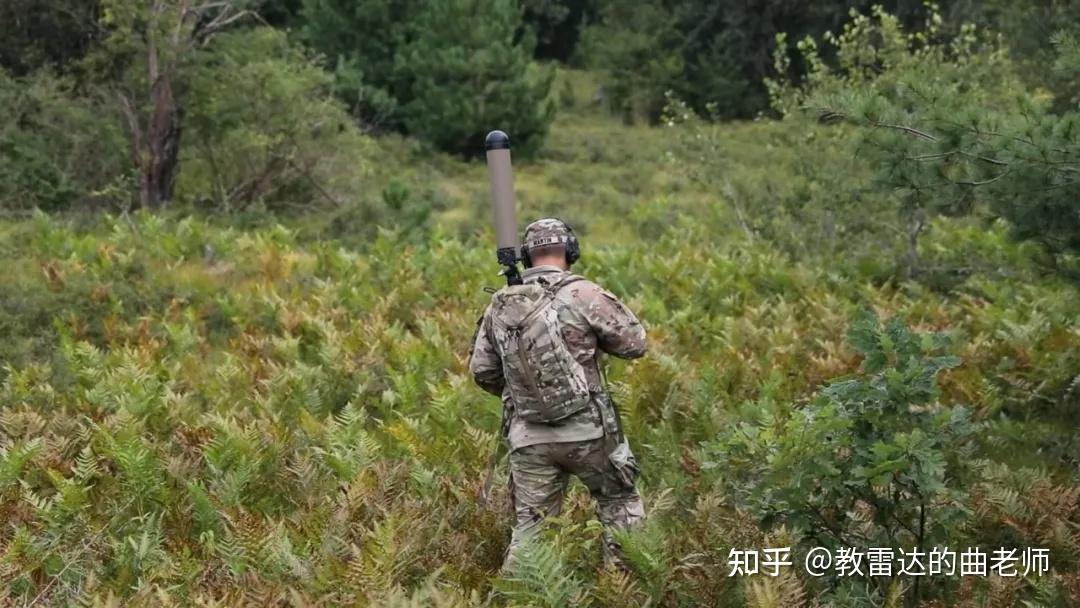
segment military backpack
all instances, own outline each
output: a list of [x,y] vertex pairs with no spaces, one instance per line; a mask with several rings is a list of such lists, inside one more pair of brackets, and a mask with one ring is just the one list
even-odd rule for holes
[[559,311],[563,304],[555,297],[562,288],[583,278],[576,275],[569,275],[547,287],[535,282],[507,287],[494,294],[490,316],[493,341],[501,357],[504,375],[511,399],[517,413],[524,421],[536,423],[554,423],[588,407],[591,397],[585,370],[573,356],[562,336]]

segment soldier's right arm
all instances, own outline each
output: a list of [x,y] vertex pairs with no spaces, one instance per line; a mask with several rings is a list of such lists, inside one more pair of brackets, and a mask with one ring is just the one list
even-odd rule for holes
[[487,310],[478,322],[470,358],[470,372],[476,384],[486,391],[496,396],[500,396],[505,385],[501,358],[490,337],[489,324],[490,324],[488,311]]
[[590,326],[596,334],[600,348],[605,352],[620,358],[631,359],[641,357],[646,352],[646,340],[645,329],[636,316],[610,292],[591,282],[586,282],[585,287],[578,293],[583,300],[583,312]]

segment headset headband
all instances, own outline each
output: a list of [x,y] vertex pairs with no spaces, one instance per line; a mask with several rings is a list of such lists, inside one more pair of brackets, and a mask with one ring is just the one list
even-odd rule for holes
[[[561,244],[565,245],[565,258],[568,265],[577,261],[580,257],[580,246],[573,230],[567,223],[559,218],[544,218],[557,220],[563,227],[567,233],[565,236],[538,237],[525,242],[520,248],[520,257],[525,264],[526,268],[532,267],[532,262],[529,250],[548,245]],[[543,220],[538,220],[526,227],[526,234],[532,225]]]

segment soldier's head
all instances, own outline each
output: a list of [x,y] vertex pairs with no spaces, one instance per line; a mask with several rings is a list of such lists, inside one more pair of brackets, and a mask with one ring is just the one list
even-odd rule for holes
[[526,267],[549,265],[556,266],[566,271],[580,256],[580,249],[578,241],[571,227],[558,218],[543,218],[528,225],[525,230],[521,254],[522,259]]

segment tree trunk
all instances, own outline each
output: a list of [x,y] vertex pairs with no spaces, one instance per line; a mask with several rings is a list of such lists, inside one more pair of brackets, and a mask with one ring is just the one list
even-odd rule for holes
[[129,130],[131,162],[138,175],[137,199],[133,205],[141,208],[156,209],[163,207],[172,199],[178,172],[183,113],[174,91],[179,69],[185,55],[195,52],[209,41],[212,36],[251,14],[237,7],[234,0],[151,0],[145,23],[139,22],[123,35],[145,41],[146,81],[131,88],[115,92]]
[[172,199],[179,162],[179,149],[181,133],[181,113],[173,95],[170,70],[162,74],[151,89],[151,112],[146,133],[146,149],[148,156],[143,167],[143,189],[142,203],[149,208],[160,208]]
[[925,214],[921,208],[917,208],[912,211],[908,226],[908,266],[907,273],[909,279],[915,279],[920,273],[921,262],[918,249],[919,238],[925,226]]

